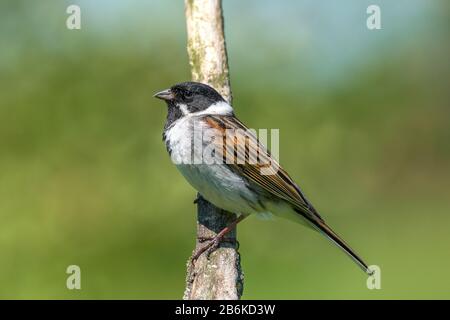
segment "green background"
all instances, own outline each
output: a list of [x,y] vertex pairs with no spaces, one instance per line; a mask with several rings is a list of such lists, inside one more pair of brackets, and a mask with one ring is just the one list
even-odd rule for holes
[[[353,298],[361,299],[400,298],[450,298],[450,186],[449,1],[224,1],[226,32],[235,110],[240,119],[252,128],[280,128],[280,160],[328,222],[368,262],[382,267],[382,290],[367,290],[365,275],[347,257],[318,234],[285,220],[261,221],[253,217],[242,223],[238,229],[245,280],[244,299]],[[182,1],[6,1],[0,2],[0,298],[132,298],[177,299],[182,297],[186,262],[195,243],[195,193],[172,165],[160,138],[167,108],[151,94],[190,78],[186,49],[184,11]],[[373,3],[381,5],[382,30],[370,31],[366,28],[366,7]],[[82,30],[71,31],[65,27],[67,5],[81,5]],[[80,265],[82,290],[67,290],[65,268],[72,264]]]

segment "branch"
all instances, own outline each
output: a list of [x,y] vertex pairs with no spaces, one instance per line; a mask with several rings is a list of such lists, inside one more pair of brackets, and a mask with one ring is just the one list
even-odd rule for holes
[[[215,88],[231,104],[231,92],[224,34],[221,0],[185,0],[187,28],[187,47],[191,68],[192,80],[208,84]],[[240,257],[237,250],[236,229],[227,235],[227,241],[220,244],[219,248],[210,254],[209,259],[203,253],[195,263],[191,263],[192,259],[188,260],[186,287],[183,298],[187,300],[194,299],[232,299],[236,300],[241,297],[243,288],[243,276],[240,264]],[[211,238],[236,219],[236,215],[222,210],[209,203],[199,195],[197,201],[198,208],[196,249],[206,244],[199,243],[199,238]]]

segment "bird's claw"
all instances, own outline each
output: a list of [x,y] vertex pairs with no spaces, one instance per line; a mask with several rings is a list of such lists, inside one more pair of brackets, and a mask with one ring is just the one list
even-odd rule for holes
[[192,261],[196,261],[203,253],[206,253],[208,260],[210,256],[216,249],[217,249],[222,242],[228,242],[232,243],[237,242],[236,240],[232,238],[218,237],[217,236],[212,238],[210,237],[199,237],[198,240],[201,243],[208,241],[210,242],[199,249],[195,251],[192,257]]
[[[213,241],[217,238],[215,237],[197,237],[197,240],[201,243],[203,243],[209,241]],[[237,240],[233,238],[231,238],[223,237],[219,239],[219,242],[227,242],[232,243],[237,242]]]
[[215,251],[219,247],[221,240],[222,239],[214,238],[207,246],[206,252],[205,252],[208,259],[210,258],[211,253]]

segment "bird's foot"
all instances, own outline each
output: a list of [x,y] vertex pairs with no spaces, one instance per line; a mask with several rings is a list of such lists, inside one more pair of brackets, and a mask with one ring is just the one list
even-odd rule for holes
[[225,235],[234,229],[237,224],[246,217],[242,215],[239,217],[228,226],[224,228],[213,238],[208,238],[198,237],[198,240],[200,243],[209,240],[209,243],[196,250],[193,254],[191,260],[193,264],[205,251],[207,254],[208,259],[210,254],[217,249],[222,241],[229,241],[235,245],[237,251],[239,244],[235,238],[231,238],[225,239]]
[[219,247],[220,243],[223,239],[221,238],[216,237],[210,241],[206,247],[205,253],[208,259],[209,259],[210,256],[212,252],[214,252]]
[[[203,243],[209,241],[214,241],[217,236],[215,237],[198,237],[197,240],[201,243]],[[226,242],[233,243],[237,240],[233,238],[222,237],[220,241],[221,242]]]
[[199,243],[208,242],[207,244],[201,247],[193,253],[192,260],[195,261],[204,253],[206,253],[208,259],[210,257],[211,253],[215,251],[219,246],[222,242],[237,243],[236,239],[232,238],[226,238],[220,235],[218,235],[214,237],[199,237],[198,239]]

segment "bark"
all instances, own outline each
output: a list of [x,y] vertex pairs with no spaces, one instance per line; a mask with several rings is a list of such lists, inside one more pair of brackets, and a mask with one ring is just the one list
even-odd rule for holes
[[[211,85],[230,103],[232,98],[229,77],[229,73],[224,34],[221,0],[185,0],[185,4],[187,27],[187,47],[193,81],[205,83]],[[183,298],[187,300],[196,299],[240,299],[243,289],[243,274],[241,268],[235,229],[226,236],[227,241],[223,243],[207,258],[205,253],[193,264],[189,258],[187,268],[186,287]],[[197,200],[197,231],[196,250],[207,243],[199,243],[199,238],[211,238],[237,218],[235,214],[226,212],[218,208],[199,196]]]

